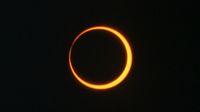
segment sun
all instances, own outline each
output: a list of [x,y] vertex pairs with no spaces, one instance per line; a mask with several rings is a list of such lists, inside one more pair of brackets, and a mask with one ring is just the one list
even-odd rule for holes
[[[104,90],[112,88],[120,84],[127,76],[128,75],[132,65],[133,61],[133,55],[131,47],[127,40],[125,36],[123,35],[118,31],[110,27],[104,26],[93,26],[95,27],[91,27],[87,29],[86,29],[77,35],[73,42],[72,43],[69,50],[69,60],[68,58],[70,68],[74,77],[83,85],[89,88],[97,90]],[[89,32],[93,31],[95,30],[99,30],[109,32],[115,35],[118,40],[122,43],[125,49],[126,53],[126,59],[125,66],[122,72],[118,76],[117,78],[107,83],[99,84],[97,84],[91,83],[79,77],[79,75],[75,70],[72,63],[71,59],[71,55],[73,48],[74,45],[79,38],[81,38],[82,35]]]

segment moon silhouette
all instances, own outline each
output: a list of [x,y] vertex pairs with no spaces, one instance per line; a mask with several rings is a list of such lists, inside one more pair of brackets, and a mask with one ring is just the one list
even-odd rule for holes
[[[87,29],[86,29],[80,33],[76,37],[72,43],[69,50],[69,60],[68,58],[70,68],[74,77],[83,85],[89,88],[97,90],[104,90],[112,88],[116,86],[122,82],[127,76],[131,68],[133,59],[132,53],[133,54],[130,46],[124,35],[123,35],[118,31],[110,27],[104,26],[93,26],[95,27],[91,27]],[[75,70],[72,63],[71,59],[71,55],[73,47],[77,40],[84,34],[95,30],[100,30],[104,31],[109,32],[115,35],[118,40],[122,43],[125,49],[126,53],[126,59],[125,66],[122,72],[118,76],[117,78],[107,83],[99,84],[97,84],[91,83],[79,77],[79,75]]]

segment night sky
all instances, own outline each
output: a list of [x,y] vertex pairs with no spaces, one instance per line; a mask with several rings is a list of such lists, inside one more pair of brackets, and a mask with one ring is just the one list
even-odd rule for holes
[[[191,14],[192,3],[183,1],[155,0],[120,0],[122,1],[113,0],[99,1],[95,0],[91,1],[79,0],[56,0],[52,1],[44,0],[14,0],[8,1],[3,4],[1,16],[1,27],[3,27],[1,35],[1,63],[3,67],[1,71],[1,89],[0,94],[1,112],[85,112],[89,111],[94,112],[102,112],[106,111],[113,112],[157,112],[185,111],[189,112],[198,111],[198,106],[192,103],[199,101],[192,98],[194,94],[192,88],[194,88],[197,81],[194,81],[192,75],[196,73],[197,67],[197,62],[191,62],[194,56],[192,47],[196,47],[197,42],[192,43],[191,26]],[[127,78],[118,86],[106,91],[95,91],[82,86],[73,76],[69,68],[68,59],[68,52],[74,38],[82,31],[92,26],[105,25],[115,28],[124,34],[127,38],[132,46],[134,59],[133,66]],[[73,52],[73,61],[79,73],[82,73],[82,77],[88,80],[100,83],[107,82],[117,77],[124,66],[125,57],[125,53],[119,41],[110,33],[99,31],[84,34],[85,38],[79,40],[75,46]]]

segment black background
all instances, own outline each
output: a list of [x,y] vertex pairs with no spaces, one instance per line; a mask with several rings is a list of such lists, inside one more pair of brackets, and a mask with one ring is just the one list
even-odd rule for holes
[[[197,45],[192,43],[191,26],[191,14],[192,3],[181,1],[157,1],[153,0],[107,1],[75,1],[62,0],[48,1],[27,0],[21,1],[15,1],[8,1],[1,7],[3,12],[1,14],[2,22],[1,26],[3,27],[1,39],[1,56],[3,67],[1,77],[1,100],[2,112],[46,112],[50,111],[54,112],[99,111],[122,112],[161,111],[196,111],[198,106],[194,105],[192,88],[193,82],[192,75],[196,73],[197,67],[193,66],[198,62],[191,63],[192,58],[194,58],[192,47]],[[74,79],[67,62],[69,47],[76,35],[81,31],[87,28],[96,25],[107,25],[118,29],[126,35],[132,46],[134,51],[134,65],[127,79],[117,87],[107,91],[99,92],[88,89],[82,86]],[[109,74],[117,64],[105,66],[103,64],[109,64],[109,59],[99,58],[102,64],[94,64],[96,68],[101,68],[92,73],[106,69],[105,73]],[[108,49],[107,54],[111,60],[113,53],[116,57],[112,61],[117,63],[122,63],[123,59],[123,55],[117,55],[117,51],[109,53],[116,50]],[[111,41],[112,40],[96,40],[94,45],[104,48],[103,49],[109,48],[109,44],[98,44],[98,43]],[[96,80],[105,79],[107,75],[102,76],[100,73],[90,78]],[[87,55],[86,50],[76,50],[83,55]],[[94,52],[99,52],[92,47],[87,47]],[[77,65],[84,67],[83,63],[77,62]],[[86,61],[92,63],[96,57],[94,56],[91,61]],[[99,57],[104,56],[101,50]],[[84,41],[83,45],[89,43],[89,41]],[[117,43],[114,48],[120,48]],[[117,62],[118,57],[121,61]],[[85,56],[78,55],[82,58]],[[115,45],[114,41],[111,45]],[[119,64],[118,68],[121,68]]]

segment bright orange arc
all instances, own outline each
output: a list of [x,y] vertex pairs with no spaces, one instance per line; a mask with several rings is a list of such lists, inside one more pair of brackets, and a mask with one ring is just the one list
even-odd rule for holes
[[[121,33],[114,29],[106,26],[93,26],[95,27],[91,27],[81,32],[74,40],[70,48],[69,53],[69,65],[72,72],[74,76],[80,83],[89,88],[97,90],[103,90],[111,88],[116,86],[122,82],[127,76],[131,68],[133,59],[132,58],[132,51],[130,46],[124,35],[121,34]],[[88,32],[89,32],[95,30],[101,30],[109,32],[113,34],[121,41],[125,48],[126,54],[126,61],[125,66],[123,70],[119,76],[115,79],[113,81],[103,84],[94,84],[84,80],[81,78],[80,78],[78,74],[75,70],[72,64],[71,57],[72,49],[76,41],[84,34]]]

